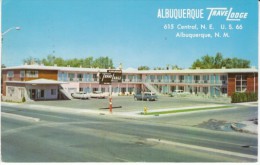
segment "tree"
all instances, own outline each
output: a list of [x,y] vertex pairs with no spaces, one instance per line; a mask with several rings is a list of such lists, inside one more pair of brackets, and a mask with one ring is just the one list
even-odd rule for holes
[[202,57],[200,58],[202,59],[198,59],[192,64],[191,68],[194,69],[198,67],[202,68],[203,69],[218,69],[223,67],[230,68],[249,68],[250,66],[250,62],[251,61],[237,58],[223,58],[222,54],[221,53],[217,53],[214,58],[214,56],[212,56],[206,55]]
[[5,64],[1,64],[1,68],[6,68]]
[[107,57],[100,57],[94,60],[93,65],[93,67],[105,68],[106,69],[111,68],[115,68],[113,67],[113,63],[112,59],[111,59],[106,56]]
[[214,68],[222,68],[223,57],[221,53],[217,53],[214,59]]
[[147,66],[140,66],[139,65],[138,70],[149,70],[151,69]]
[[177,70],[181,70],[182,68],[175,64],[175,65],[172,66],[172,69]]
[[37,64],[41,64],[41,60],[37,58],[34,58],[30,56],[29,58],[23,60],[24,65],[25,64],[32,65]]
[[204,69],[210,69],[214,68],[214,57],[208,55],[204,55],[206,56],[203,56],[201,62],[202,60],[202,64],[201,68]]
[[166,70],[162,67],[155,67],[154,70]]
[[192,68],[195,69],[202,66],[202,62],[198,59],[192,64]]
[[54,65],[54,61],[56,58],[56,57],[52,55],[48,55],[47,58],[43,58],[41,61],[43,65],[44,64],[46,66],[53,66]]
[[82,67],[89,68],[91,68],[93,65],[93,61],[94,63],[93,57],[88,57],[84,59],[83,62]]
[[222,65],[224,67],[228,68],[232,68],[233,67],[232,60],[231,58],[227,58],[223,60]]
[[113,64],[113,60],[106,56],[107,57],[100,57],[96,59],[95,59],[92,57],[86,57],[85,59],[81,58],[77,59],[79,58],[68,59],[66,60],[60,57],[56,57],[53,55],[48,55],[47,58],[44,58],[40,60],[35,58],[29,57],[23,61],[30,65],[33,64],[37,63],[39,64],[41,63],[45,65],[46,66],[55,66],[53,65],[62,66],[68,66],[68,65],[72,67],[83,67],[88,68],[95,67],[108,69],[109,68],[114,68]]

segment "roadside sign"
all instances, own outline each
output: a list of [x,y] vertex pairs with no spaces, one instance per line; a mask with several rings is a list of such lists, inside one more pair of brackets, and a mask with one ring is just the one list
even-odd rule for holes
[[101,72],[99,75],[99,84],[110,85],[111,85],[111,83],[113,75],[111,73]]
[[122,70],[107,70],[107,73],[111,73],[112,75],[112,82],[120,82],[121,84],[122,80]]

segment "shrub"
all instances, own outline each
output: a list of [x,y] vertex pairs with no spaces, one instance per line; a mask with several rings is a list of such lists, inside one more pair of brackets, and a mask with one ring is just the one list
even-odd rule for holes
[[26,102],[26,100],[24,96],[22,99],[22,102]]
[[234,103],[244,102],[257,101],[258,99],[258,94],[254,92],[251,92],[243,93],[236,92],[232,94],[231,98],[231,102]]

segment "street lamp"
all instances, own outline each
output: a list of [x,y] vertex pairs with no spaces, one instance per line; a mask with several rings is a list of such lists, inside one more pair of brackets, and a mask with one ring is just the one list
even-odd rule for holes
[[9,32],[14,29],[16,30],[20,30],[21,28],[17,26],[18,27],[12,27],[6,30],[6,31],[1,34],[0,47],[0,52],[2,56],[2,50],[3,40],[3,36]]
[[10,31],[15,29],[16,30],[20,30],[22,28],[18,27],[12,27],[6,30],[6,31],[2,33],[2,37],[7,33]]

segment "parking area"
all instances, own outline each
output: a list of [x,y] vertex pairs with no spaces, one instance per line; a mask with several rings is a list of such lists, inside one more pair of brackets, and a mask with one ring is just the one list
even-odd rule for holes
[[[146,107],[153,110],[158,109],[178,108],[196,106],[203,106],[215,104],[223,104],[223,102],[219,102],[212,100],[208,100],[200,98],[201,99],[187,98],[178,98],[166,96],[159,96],[159,97],[158,101],[138,101],[134,100],[133,96],[116,96],[112,98],[113,107],[113,111],[120,112],[141,111]],[[95,99],[91,98],[93,99],[82,100],[78,99],[68,100],[43,101],[38,101],[26,103],[27,104],[33,104],[51,106],[82,109],[101,110],[107,111],[109,106],[109,99]]]

